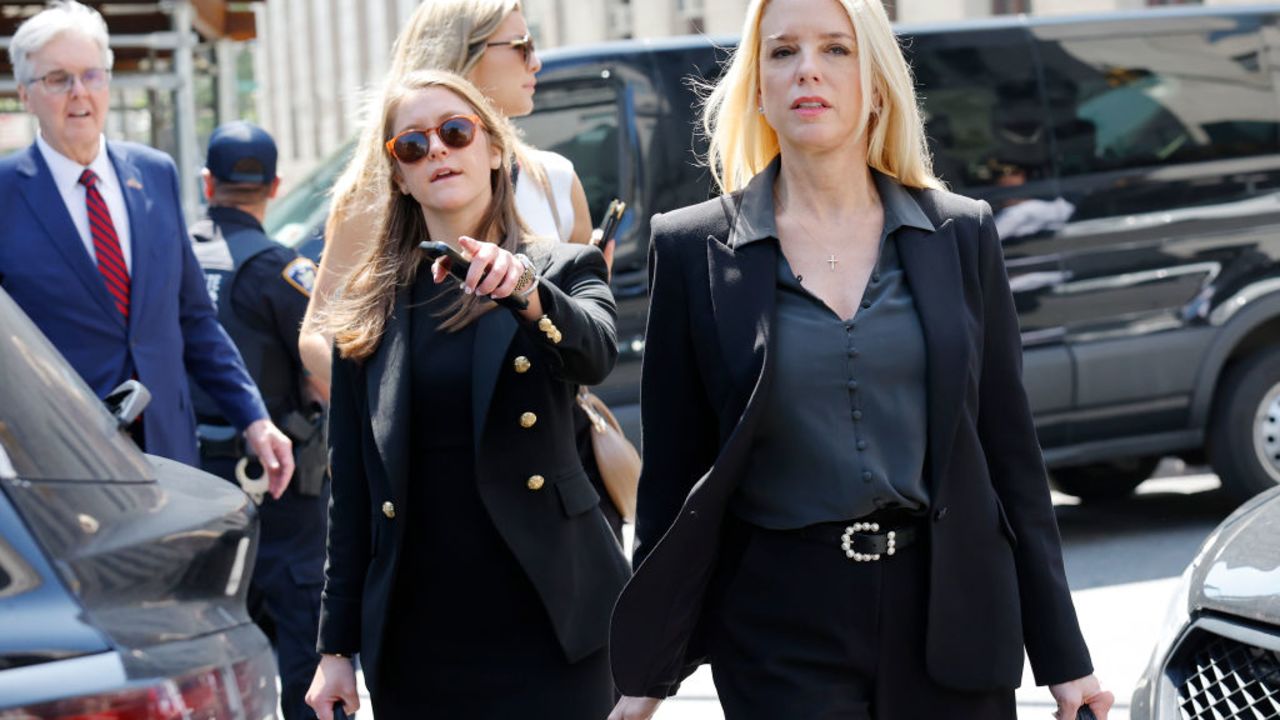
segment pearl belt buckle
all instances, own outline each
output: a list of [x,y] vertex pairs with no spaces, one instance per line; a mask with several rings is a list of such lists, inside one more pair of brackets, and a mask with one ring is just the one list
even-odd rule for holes
[[[878,523],[872,522],[858,522],[846,527],[841,537],[841,547],[847,558],[857,562],[874,562],[882,560],[882,554],[878,553],[871,554],[861,553],[854,550],[854,535],[860,533],[879,533],[880,527]],[[886,536],[887,547],[885,554],[891,556],[896,553],[896,531],[889,530]]]

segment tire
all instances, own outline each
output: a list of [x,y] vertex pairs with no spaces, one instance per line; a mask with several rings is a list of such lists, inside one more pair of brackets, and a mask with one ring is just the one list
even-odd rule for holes
[[1051,484],[1060,491],[1079,498],[1082,502],[1102,502],[1118,500],[1129,496],[1139,484],[1150,477],[1159,462],[1159,457],[1140,457],[1081,466],[1058,468],[1051,472]]
[[1243,501],[1280,483],[1280,346],[1259,351],[1232,365],[1225,374],[1217,392],[1207,434],[1210,464],[1221,480],[1224,489],[1236,500]]

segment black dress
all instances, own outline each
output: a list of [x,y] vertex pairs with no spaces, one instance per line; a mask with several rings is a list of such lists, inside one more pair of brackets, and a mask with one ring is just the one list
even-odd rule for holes
[[416,709],[403,717],[436,719],[520,717],[599,720],[607,715],[614,701],[606,651],[598,652],[575,664],[567,664],[538,593],[496,529],[476,487],[471,408],[471,363],[475,325],[453,333],[439,331],[439,312],[446,300],[424,272],[413,289],[411,314],[412,400],[412,446],[404,547],[388,618],[380,693],[372,699],[378,720],[397,718],[392,709]]

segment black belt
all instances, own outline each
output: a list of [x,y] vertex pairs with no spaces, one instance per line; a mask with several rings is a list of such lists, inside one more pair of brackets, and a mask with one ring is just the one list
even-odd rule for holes
[[896,512],[873,515],[854,520],[820,523],[797,529],[779,531],[837,549],[854,562],[877,562],[888,558],[914,543],[920,536],[919,526],[924,517],[905,513]]

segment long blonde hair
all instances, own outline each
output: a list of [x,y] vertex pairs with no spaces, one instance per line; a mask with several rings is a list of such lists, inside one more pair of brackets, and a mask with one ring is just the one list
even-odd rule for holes
[[[382,186],[375,189],[381,203],[381,223],[373,241],[346,281],[336,300],[323,311],[319,322],[324,332],[331,334],[342,357],[364,360],[376,351],[395,303],[397,291],[413,282],[425,256],[417,245],[430,237],[420,203],[411,195],[401,193],[396,182],[395,161],[383,148],[380,159],[384,167]],[[400,104],[411,95],[433,86],[447,89],[472,107],[479,117],[490,146],[498,151],[503,162],[490,173],[491,201],[472,236],[484,240],[497,235],[500,246],[514,253],[522,249],[527,232],[517,213],[511,179],[511,144],[516,140],[513,127],[470,82],[452,73],[435,70],[411,72],[386,90],[379,126],[382,138],[391,139],[394,119]],[[473,295],[461,295],[445,312],[447,317],[440,327],[453,331],[465,325],[488,308]]]
[[[859,127],[868,133],[868,165],[913,188],[942,188],[942,184],[933,173],[911,71],[904,57],[881,0],[836,0],[846,11],[852,23],[857,44],[862,87],[872,91],[863,93]],[[722,79],[711,90],[704,105],[703,126],[711,142],[707,158],[713,177],[723,192],[732,192],[743,187],[781,151],[777,134],[757,108],[760,86],[761,19],[770,0],[751,0],[738,46]],[[872,112],[878,98],[879,109]]]
[[[349,216],[360,215],[376,218],[381,206],[381,189],[385,186],[388,169],[385,157],[381,124],[377,122],[376,110],[386,106],[386,93],[402,78],[415,71],[442,70],[464,76],[474,68],[485,51],[487,43],[507,16],[521,8],[520,0],[425,0],[416,9],[394,42],[390,66],[387,75],[389,87],[366,101],[366,119],[352,159],[333,187],[334,197],[326,228],[326,237],[334,237],[333,226]],[[517,135],[507,149],[520,164],[522,173],[530,173],[535,180],[545,184],[542,163],[530,161],[532,150]]]

